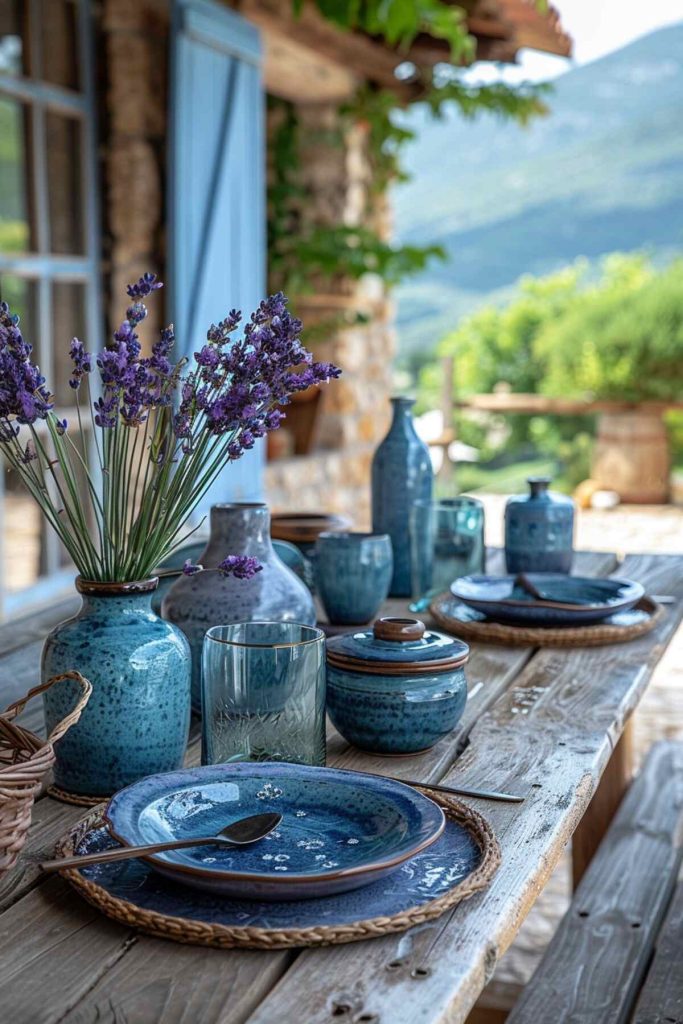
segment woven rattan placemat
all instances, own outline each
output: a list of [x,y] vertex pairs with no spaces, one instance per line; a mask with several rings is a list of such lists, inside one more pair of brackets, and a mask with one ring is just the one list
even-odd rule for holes
[[[341,925],[281,929],[230,926],[182,917],[171,916],[144,908],[114,895],[97,883],[87,879],[76,868],[63,872],[64,876],[77,891],[106,915],[123,924],[156,936],[183,943],[228,949],[238,947],[268,949],[348,943],[402,931],[440,916],[487,885],[500,864],[500,848],[490,825],[478,812],[457,799],[430,792],[425,794],[440,805],[447,816],[468,831],[481,851],[481,858],[475,870],[443,894],[429,901],[391,916],[383,916]],[[101,807],[92,811],[72,828],[57,844],[56,856],[71,856],[89,830],[102,826]]]
[[646,595],[634,608],[647,614],[646,619],[623,625],[606,622],[592,625],[569,627],[532,627],[506,624],[485,620],[465,621],[448,613],[448,608],[455,600],[449,592],[436,598],[430,606],[430,613],[440,628],[465,640],[511,646],[557,647],[600,646],[630,641],[649,632],[658,625],[665,613],[664,608]]

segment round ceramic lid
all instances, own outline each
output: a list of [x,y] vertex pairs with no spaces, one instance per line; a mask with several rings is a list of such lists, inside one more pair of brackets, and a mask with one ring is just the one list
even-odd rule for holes
[[465,664],[469,656],[469,646],[462,641],[438,632],[428,630],[419,619],[390,617],[377,620],[372,629],[343,635],[327,640],[328,662],[332,665],[362,673],[402,675],[420,673],[434,673],[451,671]]

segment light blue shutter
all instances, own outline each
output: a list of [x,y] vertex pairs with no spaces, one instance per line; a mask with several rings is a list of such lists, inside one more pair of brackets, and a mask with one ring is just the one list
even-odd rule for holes
[[[169,166],[169,275],[170,299],[179,350],[189,356],[203,344],[207,327],[223,318],[234,307],[242,310],[246,319],[265,294],[265,178],[264,99],[260,70],[261,50],[258,30],[239,15],[210,0],[175,0],[172,36]],[[261,496],[263,443],[226,468],[201,505],[204,510],[213,502],[257,499]]]

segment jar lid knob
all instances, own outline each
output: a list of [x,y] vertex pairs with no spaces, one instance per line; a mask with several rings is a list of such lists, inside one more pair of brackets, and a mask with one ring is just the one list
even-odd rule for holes
[[414,618],[384,617],[375,621],[373,628],[373,634],[376,639],[388,641],[401,642],[418,640],[423,637],[426,627],[422,621]]

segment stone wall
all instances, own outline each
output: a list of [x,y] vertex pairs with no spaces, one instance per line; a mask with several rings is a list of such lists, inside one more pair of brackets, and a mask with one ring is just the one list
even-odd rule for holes
[[[342,368],[342,377],[324,388],[316,428],[316,442],[313,454],[271,462],[266,471],[267,495],[275,510],[335,511],[347,514],[358,527],[369,527],[369,470],[373,451],[388,427],[392,364],[395,343],[392,325],[393,309],[380,279],[368,275],[358,282],[340,277],[309,282],[315,289],[312,295],[291,296],[298,316],[315,332],[311,346],[318,359],[330,360]],[[303,194],[294,201],[293,229],[341,224],[352,227],[363,223],[387,234],[388,220],[386,204],[373,195],[365,129],[358,125],[348,129],[341,120],[335,104],[297,104],[295,110],[298,126],[300,168],[297,182]],[[269,132],[276,130],[278,111],[270,116]],[[320,325],[331,325],[319,338]],[[281,287],[276,278],[272,286]]]
[[[102,214],[105,243],[103,265],[109,331],[116,327],[125,306],[125,284],[147,270],[165,272],[165,167],[168,90],[168,0],[102,0],[98,65],[101,77],[101,160],[105,187]],[[350,512],[357,525],[368,525],[369,465],[372,452],[386,430],[394,343],[391,306],[379,281],[368,277],[359,283],[341,279],[311,282],[312,294],[293,298],[297,312],[309,327],[332,321],[335,326],[316,340],[314,347],[317,358],[333,361],[343,368],[343,377],[323,390],[315,431],[314,453],[269,463],[265,480],[268,500],[280,511],[317,509]],[[388,218],[384,205],[373,198],[363,127],[343,128],[336,105],[308,103],[295,107],[301,133],[300,178],[303,194],[293,215],[299,226],[366,223],[384,229]],[[164,317],[163,302],[150,303],[149,338],[160,326]],[[357,312],[362,314],[364,323],[355,322]],[[269,132],[276,128],[269,116]]]

